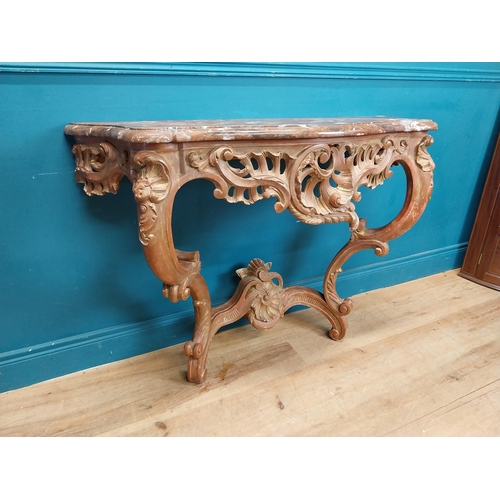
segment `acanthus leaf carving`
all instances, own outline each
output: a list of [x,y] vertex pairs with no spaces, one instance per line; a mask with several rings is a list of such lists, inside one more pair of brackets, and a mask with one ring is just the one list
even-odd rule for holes
[[124,169],[124,160],[122,155],[117,148],[108,142],[100,142],[102,143],[92,145],[84,144],[75,144],[72,149],[75,159],[76,166],[75,173],[75,180],[80,183],[84,183],[84,190],[87,195],[97,195],[101,196],[107,193],[116,194],[119,188],[120,181],[125,174]]
[[352,201],[353,189],[352,176],[349,170],[342,163],[341,147],[337,145],[318,144],[307,147],[295,158],[290,168],[290,184],[293,188],[292,195],[292,203],[288,210],[298,219],[306,223],[315,225],[325,223],[348,222],[351,227],[357,227],[358,220]]
[[416,158],[416,162],[419,167],[425,172],[429,172],[434,170],[435,166],[434,162],[431,157],[426,148],[433,144],[433,138],[429,135],[425,135],[418,145],[417,149]]

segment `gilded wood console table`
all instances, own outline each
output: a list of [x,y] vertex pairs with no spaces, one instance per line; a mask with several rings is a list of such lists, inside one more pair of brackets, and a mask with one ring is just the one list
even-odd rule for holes
[[[207,358],[212,339],[219,329],[245,316],[257,329],[271,329],[290,307],[300,304],[315,308],[328,319],[332,327],[329,334],[335,341],[343,338],[347,329],[347,316],[352,307],[352,300],[340,298],[336,290],[336,280],[343,264],[357,251],[372,248],[380,257],[387,254],[389,241],[409,230],[422,214],[431,196],[434,164],[426,149],[434,141],[426,132],[438,128],[431,120],[371,118],[350,118],[132,122],[114,123],[76,123],[65,126],[65,133],[74,137],[76,143],[72,149],[76,160],[75,176],[89,196],[116,193],[123,175],[132,182],[139,218],[139,236],[149,266],[163,284],[163,295],[174,302],[192,297],[195,317],[193,339],[185,344],[184,352],[189,357],[187,375],[189,381],[200,383],[205,381]],[[283,287],[283,278],[260,259],[253,259],[247,267],[236,271],[241,280],[233,296],[223,305],[212,308],[208,288],[200,272],[201,264],[198,252],[186,252],[175,249],[171,228],[171,218],[175,195],[182,185],[197,178],[209,179],[215,186],[214,195],[231,203],[252,204],[263,198],[276,197],[275,210],[281,212],[287,209],[301,222],[313,224],[348,222],[352,236],[333,259],[325,274],[323,293],[303,286]],[[407,192],[403,208],[391,222],[381,228],[367,228],[365,219],[357,217],[354,203],[360,199],[359,186],[374,188],[391,176],[391,166],[401,164],[407,176]]]

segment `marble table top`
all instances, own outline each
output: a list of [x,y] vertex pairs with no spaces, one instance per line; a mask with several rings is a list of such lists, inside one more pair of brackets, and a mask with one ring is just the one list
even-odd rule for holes
[[393,117],[371,117],[267,119],[217,120],[148,121],[87,123],[71,123],[65,127],[65,134],[74,136],[111,138],[134,143],[180,143],[206,141],[260,140],[293,139],[317,139],[408,132],[417,132],[437,129],[437,124],[431,120],[394,118]]

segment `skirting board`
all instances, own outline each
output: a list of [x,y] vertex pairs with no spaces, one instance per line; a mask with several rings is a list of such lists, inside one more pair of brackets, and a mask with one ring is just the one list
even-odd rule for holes
[[[116,326],[67,338],[62,341],[43,344],[5,353],[0,355],[0,392],[10,391],[93,367],[117,361],[185,342],[190,339],[194,322],[192,309],[183,312],[138,323]],[[398,284],[460,267],[465,255],[467,243],[459,244],[402,258],[381,261],[375,264],[351,269],[340,274],[337,281],[339,293],[345,297]],[[321,290],[323,283],[321,278],[301,282],[300,284]],[[239,324],[232,324],[232,329]]]

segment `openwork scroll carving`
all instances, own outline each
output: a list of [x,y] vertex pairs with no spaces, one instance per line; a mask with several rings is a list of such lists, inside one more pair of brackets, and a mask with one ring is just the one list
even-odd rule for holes
[[274,208],[278,213],[287,209],[300,221],[310,224],[348,222],[352,230],[358,228],[359,220],[352,202],[361,200],[360,186],[373,188],[383,183],[391,174],[390,168],[408,147],[407,140],[388,136],[382,139],[366,140],[361,144],[346,141],[329,144],[315,144],[306,146],[295,155],[280,151],[267,150],[244,152],[236,152],[233,148],[226,146],[215,148],[208,153],[192,152],[187,156],[188,164],[202,172],[216,184],[215,196],[233,203],[240,202],[251,204],[261,199],[272,197],[278,198]]
[[[286,209],[290,202],[287,179],[284,170],[293,158],[285,152],[274,152],[265,150],[259,153],[235,153],[230,146],[218,147],[207,153],[201,152],[191,152],[188,157],[188,164],[201,171],[207,171],[209,177],[217,186],[214,194],[215,198],[225,199],[231,203],[242,202],[246,204],[252,204],[262,199],[273,197],[278,199],[275,205],[275,210],[279,213]],[[210,167],[215,167],[220,175],[210,175]]]

